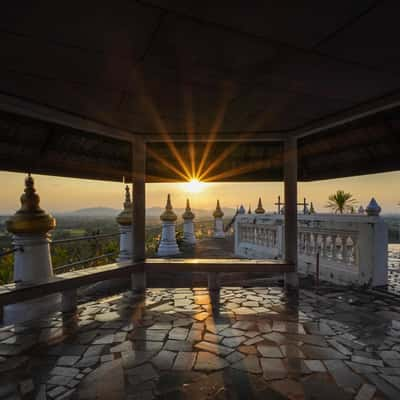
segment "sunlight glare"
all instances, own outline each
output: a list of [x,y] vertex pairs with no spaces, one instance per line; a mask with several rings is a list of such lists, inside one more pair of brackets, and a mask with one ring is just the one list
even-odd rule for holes
[[198,193],[202,191],[204,184],[204,183],[195,178],[194,178],[185,184],[185,188],[187,192],[192,193]]

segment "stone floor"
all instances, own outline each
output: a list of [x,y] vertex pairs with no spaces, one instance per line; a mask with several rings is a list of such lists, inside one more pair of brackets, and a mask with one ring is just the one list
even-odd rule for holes
[[400,399],[400,305],[398,300],[371,294],[333,289],[322,289],[319,295],[312,290],[301,290],[298,302],[290,302],[279,287],[259,287],[247,288],[225,287],[211,298],[207,289],[148,289],[145,298],[133,298],[129,292],[97,300],[85,299],[74,316],[57,314],[21,325],[0,327],[0,399],[247,399],[358,399]]

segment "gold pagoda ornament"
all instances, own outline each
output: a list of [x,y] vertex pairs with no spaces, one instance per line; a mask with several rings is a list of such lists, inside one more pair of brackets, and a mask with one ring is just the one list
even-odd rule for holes
[[217,203],[215,211],[213,213],[213,217],[216,218],[222,218],[224,215],[223,211],[221,209],[219,200],[217,200]]
[[168,222],[173,222],[177,220],[177,215],[173,212],[173,208],[171,202],[170,194],[168,194],[167,199],[165,210],[161,215],[160,217],[161,221]]
[[194,213],[191,210],[190,203],[188,198],[186,201],[186,207],[185,211],[182,215],[182,218],[185,220],[193,220],[195,217]]
[[56,224],[56,219],[39,207],[40,199],[34,187],[34,181],[30,173],[25,180],[25,186],[24,193],[20,196],[21,208],[11,217],[6,222],[6,226],[8,231],[14,234],[44,234],[55,228]]
[[125,197],[124,208],[118,215],[116,219],[117,223],[120,225],[131,225],[132,223],[132,209],[133,203],[132,205],[129,187],[130,186],[126,185],[125,190]]
[[256,209],[255,208],[255,213],[258,214],[264,214],[265,212],[265,210],[262,205],[261,196],[258,201],[258,205]]

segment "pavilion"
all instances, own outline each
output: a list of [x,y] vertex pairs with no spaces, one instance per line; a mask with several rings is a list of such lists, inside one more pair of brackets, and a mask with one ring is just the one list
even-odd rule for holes
[[317,1],[307,7],[263,4],[249,8],[244,1],[224,6],[190,5],[177,2],[145,1],[125,2],[110,12],[107,6],[96,2],[94,13],[92,3],[63,6],[49,2],[21,8],[14,4],[6,6],[0,17],[2,49],[2,61],[0,79],[0,169],[71,177],[121,181],[123,177],[133,182],[134,250],[136,261],[144,259],[144,237],[145,183],[188,180],[192,177],[206,181],[285,181],[286,263],[292,267],[289,280],[296,286],[296,221],[297,181],[308,181],[396,170],[400,168],[400,150],[398,134],[400,102],[395,16],[399,6],[394,2],[336,3],[328,6]]
[[[136,0],[115,3],[87,1],[77,3],[46,1],[24,4],[9,2],[3,6],[0,15],[0,170],[110,181],[126,181],[133,184],[133,261],[122,267],[99,271],[106,280],[134,273],[135,290],[144,291],[146,274],[166,267],[178,272],[187,269],[210,272],[210,289],[215,283],[214,271],[238,271],[251,266],[233,260],[183,261],[172,266],[164,260],[145,261],[145,185],[151,182],[178,182],[195,178],[205,181],[231,182],[238,181],[284,181],[285,259],[281,262],[264,260],[254,269],[286,273],[286,287],[297,289],[297,182],[327,179],[400,170],[400,84],[398,47],[400,3],[393,1],[310,1],[305,7],[297,2],[233,2]],[[3,294],[8,301],[26,299],[50,292],[49,286],[43,285],[34,293],[23,291]],[[66,290],[67,304],[74,306],[72,284],[56,281],[56,290]],[[74,285],[95,281],[95,275],[75,277]],[[315,357],[313,345],[307,345],[311,358]],[[377,376],[376,384],[384,389]]]

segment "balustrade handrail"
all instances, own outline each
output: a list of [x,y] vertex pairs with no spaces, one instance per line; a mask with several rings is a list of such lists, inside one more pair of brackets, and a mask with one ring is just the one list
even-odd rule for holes
[[18,251],[23,251],[23,247],[17,247],[13,248],[9,250],[4,251],[0,253],[0,258],[6,256],[10,254],[12,254]]
[[98,234],[86,236],[81,236],[63,239],[59,239],[51,241],[51,244],[54,245],[79,241],[102,239],[106,238],[119,236],[122,233],[116,232],[118,233],[104,234]]
[[116,256],[119,252],[110,252],[112,253],[107,253],[102,255],[89,258],[60,266],[57,267],[53,269],[53,272],[56,273],[60,272],[62,270],[69,269],[67,268],[72,268],[79,265],[84,264],[88,262],[95,261],[100,259],[105,258]]

